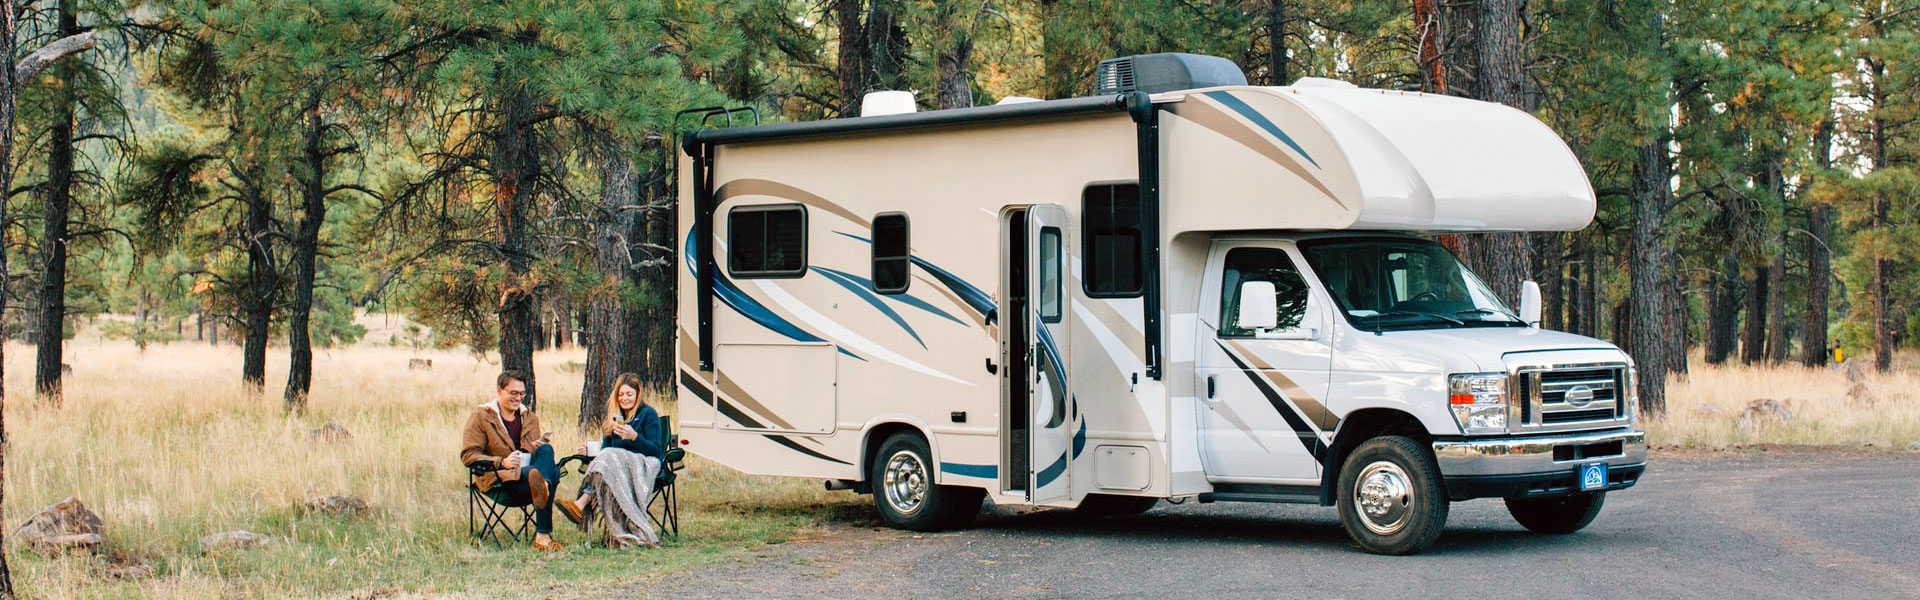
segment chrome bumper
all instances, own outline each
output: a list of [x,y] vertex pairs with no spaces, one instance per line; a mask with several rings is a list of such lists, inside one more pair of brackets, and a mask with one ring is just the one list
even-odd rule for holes
[[[1598,461],[1607,463],[1609,468],[1642,465],[1646,462],[1647,448],[1644,430],[1617,429],[1576,434],[1509,438],[1488,438],[1433,442],[1432,447],[1442,474],[1447,478],[1545,473],[1570,473],[1574,465]],[[1586,453],[1609,449],[1613,442],[1619,442],[1619,452]],[[1560,456],[1556,458],[1556,448],[1561,448]]]

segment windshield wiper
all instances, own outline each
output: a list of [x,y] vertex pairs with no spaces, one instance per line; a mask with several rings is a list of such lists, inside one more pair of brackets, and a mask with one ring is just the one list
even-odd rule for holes
[[1456,311],[1452,314],[1458,315],[1467,314],[1496,315],[1503,316],[1518,322],[1518,318],[1510,313],[1483,308],[1473,308],[1464,310]]
[[1373,315],[1377,327],[1379,317],[1427,317],[1436,319],[1447,322],[1454,325],[1465,325],[1465,321],[1439,313],[1420,311],[1396,310],[1379,313]]

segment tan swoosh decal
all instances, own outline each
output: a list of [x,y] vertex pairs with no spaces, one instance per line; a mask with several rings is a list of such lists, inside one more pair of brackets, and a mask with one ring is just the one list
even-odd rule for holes
[[1107,302],[1099,299],[1088,299],[1078,304],[1084,307],[1111,332],[1117,337],[1121,339],[1135,359],[1145,362],[1144,336],[1135,328]]
[[748,195],[760,195],[793,200],[807,206],[817,208],[844,218],[863,227],[870,228],[872,224],[867,219],[856,215],[844,208],[820,196],[783,183],[762,179],[744,178],[730,181],[720,186],[715,192],[716,203],[725,201],[735,196]]
[[984,315],[980,315],[971,310],[967,304],[944,285],[923,274],[918,270],[913,270],[913,278],[923,282],[929,287],[947,298],[954,307],[959,307],[958,312],[965,316],[984,329],[987,325]]
[[699,354],[698,344],[694,340],[694,336],[683,327],[678,330],[677,340],[680,363],[690,371],[700,371],[698,363]]
[[1171,111],[1175,114],[1222,135],[1266,157],[1300,177],[1343,208],[1348,208],[1337,195],[1332,192],[1295,159],[1284,152],[1279,145],[1269,141],[1263,134],[1223,110],[1209,99],[1199,96],[1190,96],[1183,101],[1171,104]]
[[1229,404],[1223,402],[1213,405],[1214,412],[1233,425],[1266,452],[1272,453],[1272,449],[1266,446],[1260,436],[1256,434],[1245,420],[1232,410]]
[[1340,419],[1303,388],[1280,371],[1273,368],[1235,340],[1227,342],[1250,364],[1256,367],[1260,374],[1275,384],[1289,400],[1293,401],[1322,432],[1331,433],[1335,431]]
[[766,418],[783,429],[790,430],[795,429],[791,424],[772,412],[744,391],[722,371],[718,375],[718,388],[725,395],[727,400],[733,401]]

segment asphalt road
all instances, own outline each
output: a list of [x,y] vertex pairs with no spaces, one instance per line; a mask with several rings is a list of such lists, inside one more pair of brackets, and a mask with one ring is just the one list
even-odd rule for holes
[[1920,454],[1847,454],[1818,452],[1686,458],[1654,456],[1647,476],[1633,489],[1612,493],[1596,523],[1568,537],[1530,534],[1513,521],[1497,499],[1454,503],[1445,535],[1428,553],[1407,558],[1365,554],[1349,541],[1331,507],[1237,503],[1168,505],[1131,517],[1084,519],[1065,511],[992,510],[967,531],[918,536],[855,522],[838,525],[740,561],[672,577],[639,592],[661,598],[1314,598],[1920,598]]

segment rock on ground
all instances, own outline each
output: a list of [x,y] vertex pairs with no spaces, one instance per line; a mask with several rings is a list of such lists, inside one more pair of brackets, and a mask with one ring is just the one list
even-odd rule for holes
[[1763,425],[1784,423],[1793,420],[1793,411],[1787,401],[1771,399],[1757,399],[1749,402],[1736,420],[1736,424],[1739,429],[1750,433],[1756,431]]
[[204,550],[238,550],[255,548],[269,544],[273,539],[269,536],[259,534],[244,530],[236,530],[209,535],[201,538],[200,543]]
[[339,443],[352,442],[353,436],[349,430],[335,420],[329,420],[322,427],[311,430],[310,437],[316,440],[328,442]]
[[353,517],[367,510],[369,505],[364,501],[354,496],[328,496],[311,498],[304,503],[305,511],[311,513],[324,513],[340,517]]
[[71,551],[97,552],[103,540],[103,523],[100,517],[88,509],[74,497],[69,497],[28,518],[13,534],[14,539],[26,544],[37,552],[49,553]]

